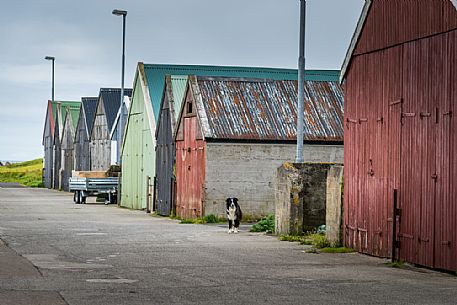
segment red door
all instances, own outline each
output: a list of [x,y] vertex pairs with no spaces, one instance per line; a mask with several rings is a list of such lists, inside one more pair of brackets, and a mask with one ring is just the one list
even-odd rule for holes
[[177,141],[176,146],[176,163],[177,197],[176,210],[177,216],[186,219],[200,217],[204,215],[203,205],[203,201],[205,173],[205,143],[200,134],[200,128],[197,116],[183,117],[184,136],[182,141]]

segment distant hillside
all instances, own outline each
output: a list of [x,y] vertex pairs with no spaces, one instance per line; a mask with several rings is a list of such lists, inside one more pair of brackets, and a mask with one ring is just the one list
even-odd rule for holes
[[42,158],[23,162],[0,167],[0,182],[15,182],[31,187],[42,187],[42,175],[43,161]]

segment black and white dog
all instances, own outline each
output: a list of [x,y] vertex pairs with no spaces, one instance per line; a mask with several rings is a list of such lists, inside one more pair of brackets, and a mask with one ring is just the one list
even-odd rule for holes
[[231,197],[226,199],[226,210],[229,227],[229,229],[228,233],[238,233],[240,222],[242,218],[242,212],[238,203],[238,198]]

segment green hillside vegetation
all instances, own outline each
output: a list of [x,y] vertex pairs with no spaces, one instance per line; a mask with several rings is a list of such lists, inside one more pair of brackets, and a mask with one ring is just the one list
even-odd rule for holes
[[23,162],[0,167],[0,182],[14,182],[19,183],[26,186],[33,187],[42,187],[42,175],[43,161],[42,158]]

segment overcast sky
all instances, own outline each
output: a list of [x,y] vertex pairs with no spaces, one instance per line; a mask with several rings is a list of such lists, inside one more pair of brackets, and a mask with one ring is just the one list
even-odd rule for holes
[[[298,54],[299,0],[82,0],[12,0],[3,2],[0,27],[0,160],[27,160],[43,156],[43,149],[41,144],[47,100],[51,98],[51,62],[45,61],[44,56],[49,55],[56,57],[55,77],[55,100],[79,100],[83,96],[97,96],[100,87],[120,87],[122,32],[122,18],[110,14],[114,8],[127,10],[126,53],[126,87],[131,87],[137,62],[153,63],[219,65],[296,68]],[[308,0],[307,12],[306,69],[340,69],[344,57],[363,5],[364,0]]]

